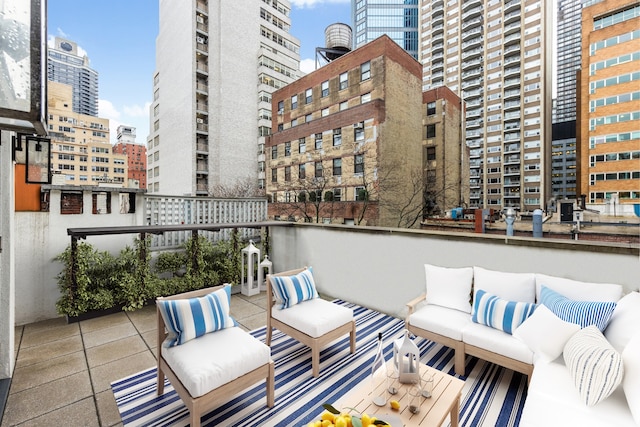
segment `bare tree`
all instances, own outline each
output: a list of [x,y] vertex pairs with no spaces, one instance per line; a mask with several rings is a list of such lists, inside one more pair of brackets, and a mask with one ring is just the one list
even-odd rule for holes
[[209,187],[209,196],[220,198],[232,198],[255,197],[260,197],[264,196],[264,190],[259,189],[256,180],[250,177],[246,177],[236,181],[235,183],[229,184],[216,184]]

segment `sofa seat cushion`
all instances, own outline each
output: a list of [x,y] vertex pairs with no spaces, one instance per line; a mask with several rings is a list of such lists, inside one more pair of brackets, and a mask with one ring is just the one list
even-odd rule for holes
[[462,331],[471,323],[471,318],[470,314],[432,304],[426,304],[409,316],[409,324],[416,327],[459,341],[462,341]]
[[269,362],[271,358],[271,348],[238,327],[233,327],[209,333],[178,346],[161,349],[163,357],[193,398],[199,397]]
[[335,304],[329,301],[319,298],[304,301],[285,309],[276,309],[272,310],[272,317],[314,338],[317,338],[353,320],[353,310],[349,308]]
[[520,422],[520,427],[563,426],[600,427],[605,426],[628,427],[637,427],[632,416],[621,386],[619,387],[607,398],[594,406],[585,405],[573,383],[571,376],[561,357],[554,361],[536,364],[531,379],[525,404]]
[[466,345],[476,346],[524,363],[533,364],[533,351],[523,342],[509,334],[477,323],[470,322],[462,332],[462,339]]

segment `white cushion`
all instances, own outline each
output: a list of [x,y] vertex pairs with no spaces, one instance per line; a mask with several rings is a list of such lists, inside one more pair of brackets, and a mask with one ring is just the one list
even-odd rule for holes
[[593,325],[582,329],[571,337],[565,346],[563,353],[564,360],[583,402],[589,406],[595,405],[608,397],[618,386],[622,381],[624,371],[621,355],[610,345],[597,327]]
[[335,304],[329,301],[319,298],[304,301],[285,309],[276,309],[272,310],[272,317],[314,338],[319,337],[353,320],[353,310],[349,308]]
[[271,357],[271,348],[238,327],[233,327],[209,333],[178,346],[161,349],[162,356],[181,381],[192,397],[199,397],[269,362]]
[[512,273],[489,270],[480,267],[474,266],[474,291],[480,289],[504,299],[511,301],[528,302],[535,303],[535,275],[532,273]]
[[627,345],[622,354],[625,372],[622,384],[624,392],[635,422],[640,426],[640,332],[636,332]]
[[564,426],[597,427],[609,426],[624,427],[638,427],[633,420],[621,386],[617,388],[611,396],[594,406],[586,406],[581,400],[580,395],[574,385],[561,356],[553,362],[536,364],[528,387],[526,400],[520,420],[519,427],[536,427],[545,426],[549,427]]
[[513,336],[524,342],[534,353],[534,363],[538,364],[538,361],[548,362],[554,360],[562,354],[565,344],[573,334],[580,330],[580,326],[576,324],[564,321],[558,317],[544,305],[539,305],[531,316],[526,320],[513,332]]
[[467,325],[471,323],[471,318],[469,314],[464,312],[447,308],[432,304],[428,304],[420,308],[410,315],[408,319],[410,325],[441,335],[445,336],[458,341],[462,341],[462,331]]
[[434,304],[462,311],[467,313],[471,313],[471,292],[473,277],[473,270],[471,267],[453,268],[441,267],[428,264],[425,264],[426,284],[426,301],[430,304]]
[[616,302],[621,298],[623,289],[622,285],[585,282],[541,274],[535,274],[536,288],[536,301],[539,301],[540,296],[541,286],[544,285],[565,296],[571,299],[581,301],[609,301]]
[[470,324],[465,327],[462,334],[464,343],[488,350],[501,355],[529,364],[533,364],[533,353],[526,344],[509,334],[486,326],[471,322]]
[[610,321],[604,332],[605,336],[609,342],[617,351],[622,352],[631,338],[637,331],[640,326],[640,292],[630,292],[618,301]]

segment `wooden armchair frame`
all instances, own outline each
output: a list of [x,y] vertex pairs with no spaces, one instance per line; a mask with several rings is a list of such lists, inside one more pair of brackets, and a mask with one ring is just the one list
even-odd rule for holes
[[270,346],[272,334],[272,328],[276,328],[305,345],[311,348],[312,352],[312,370],[314,378],[319,376],[320,351],[322,347],[336,339],[348,333],[350,334],[350,352],[353,354],[356,348],[356,325],[354,320],[336,328],[319,337],[315,338],[295,328],[272,317],[272,312],[275,302],[272,289],[271,276],[288,276],[297,274],[305,270],[307,267],[291,270],[275,274],[267,275],[267,317],[266,344]]
[[[274,407],[274,362],[271,360],[267,363],[199,397],[192,397],[181,381],[162,356],[162,344],[167,336],[165,324],[159,309],[156,307],[158,324],[157,353],[157,394],[161,396],[164,392],[164,377],[167,377],[182,400],[189,410],[191,427],[199,427],[201,424],[200,420],[201,416],[220,404],[228,400],[233,395],[266,378],[266,395],[268,407]],[[184,299],[200,297],[222,288],[222,286],[217,286],[165,297],[160,297],[156,300],[167,300]]]

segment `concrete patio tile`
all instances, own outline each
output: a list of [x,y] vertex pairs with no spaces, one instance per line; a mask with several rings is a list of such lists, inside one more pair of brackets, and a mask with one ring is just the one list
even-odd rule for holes
[[153,331],[149,331],[144,333],[141,335],[145,343],[156,358],[157,358],[157,332],[158,331],[154,330]]
[[115,341],[112,341],[101,345],[89,348],[86,351],[87,362],[90,368],[105,364],[149,349],[148,348],[140,336],[135,335]]
[[33,325],[44,325],[33,327],[27,324],[24,328],[21,344],[21,348],[34,346],[55,341],[77,335],[81,332],[77,323],[67,324],[65,319],[53,319],[50,322],[54,325],[46,327],[44,324],[49,321],[41,322]]
[[81,330],[83,334],[89,333],[123,324],[129,323],[129,319],[124,311],[91,319],[81,321],[80,324]]
[[236,320],[244,330],[249,331],[265,326],[266,322],[266,312],[261,313],[257,314],[247,317],[240,319],[236,318]]
[[87,370],[85,355],[83,351],[77,351],[77,352],[58,357],[41,362],[22,367],[17,367],[14,371],[10,392],[12,394],[28,389],[41,386],[45,384],[71,375],[75,373]]
[[142,333],[152,330],[157,330],[157,324],[156,309],[155,304],[146,306],[141,309],[126,313],[130,320],[134,325],[139,332]]
[[264,313],[266,311],[255,304],[248,301],[241,299],[236,299],[231,301],[230,315],[236,319],[244,318],[252,316],[260,313]]
[[62,316],[54,318],[32,323],[25,325],[24,326],[25,331],[30,333],[55,328],[57,328],[68,325],[66,317]]
[[133,325],[127,318],[127,322],[106,328],[96,330],[95,332],[83,333],[83,339],[85,348],[90,348],[138,334]]
[[99,427],[100,425],[96,408],[93,398],[89,397],[82,400],[30,420],[24,424],[33,427],[47,427],[54,426],[77,427]]
[[[88,397],[92,397],[92,391],[88,372],[87,370],[44,384],[41,386],[10,394],[8,399],[3,418],[2,426],[14,426],[79,401]],[[58,425],[65,425],[65,423],[57,424]]]
[[84,350],[81,335],[75,335],[73,336],[37,346],[21,348],[17,358],[16,367],[20,368],[37,363],[50,360],[62,356]]
[[98,414],[101,426],[106,427],[121,424],[121,417],[117,407],[113,393],[110,389],[96,394],[96,402],[98,410]]
[[144,352],[138,353],[109,363],[95,367],[90,369],[91,379],[95,393],[98,393],[110,389],[112,382],[156,366],[157,362],[150,351],[146,350]]

